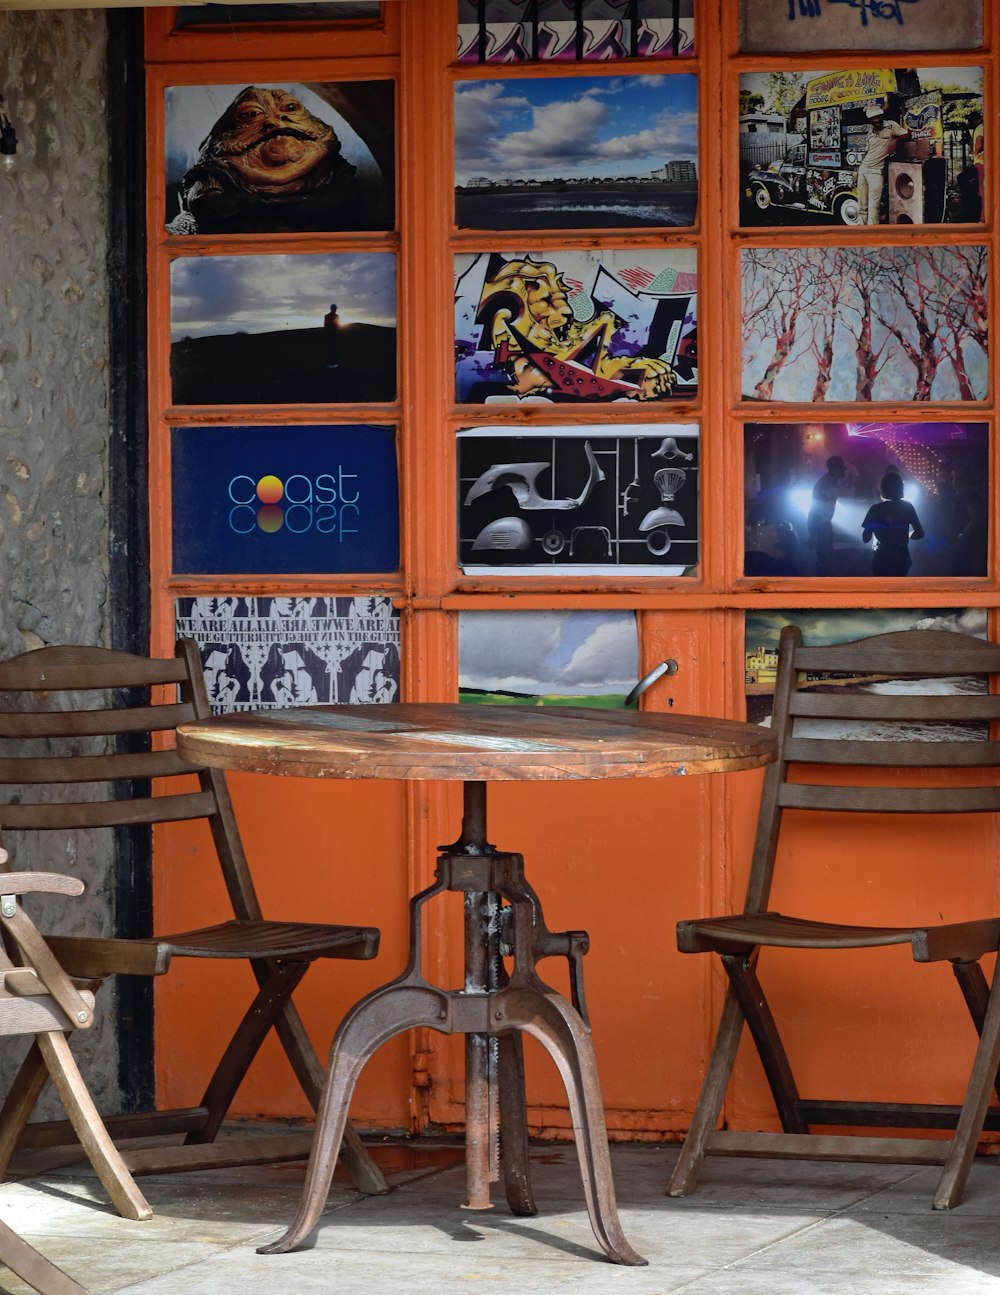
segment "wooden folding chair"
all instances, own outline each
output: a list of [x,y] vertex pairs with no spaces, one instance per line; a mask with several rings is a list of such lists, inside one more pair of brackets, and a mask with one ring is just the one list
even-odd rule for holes
[[[93,1024],[94,994],[73,984],[21,906],[20,895],[31,893],[79,895],[85,890],[81,880],[58,874],[38,872],[6,872],[0,875],[0,924],[5,942],[0,947],[0,1036],[35,1035],[34,1045],[47,1075],[51,1077],[78,1136],[115,1205],[124,1216],[135,1219],[149,1219],[151,1211],[124,1164],[102,1122],[70,1050],[66,1035],[75,1030],[88,1028]],[[86,1295],[85,1289],[49,1261],[0,1220],[0,1261],[43,1295]],[[0,849],[0,862],[7,863],[7,852]],[[3,1125],[4,1136],[18,1132]],[[29,1112],[22,1107],[17,1114],[26,1119]],[[6,953],[5,945],[10,947],[17,961]]]
[[[958,1205],[982,1128],[1000,1128],[1000,1107],[987,1108],[1000,1063],[1000,970],[987,982],[979,960],[998,951],[1000,917],[923,927],[849,926],[779,913],[768,908],[783,818],[787,810],[900,815],[990,813],[1000,811],[1000,786],[982,771],[1000,766],[1000,743],[988,739],[988,722],[1000,718],[1000,696],[994,695],[1000,664],[1000,646],[962,634],[927,629],[890,633],[840,645],[805,647],[798,629],[790,626],[781,636],[772,723],[777,737],[777,759],[766,772],[756,840],[743,913],[679,923],[677,939],[681,952],[718,952],[729,981],[723,1014],[689,1133],[667,1191],[678,1197],[693,1192],[706,1151],[766,1156],[943,1164],[933,1208]],[[916,962],[950,961],[980,1039],[962,1107],[802,1099],[756,970],[761,949],[771,946],[811,950],[863,949],[910,943]],[[745,1022],[749,1027],[778,1111],[783,1133],[744,1133],[716,1129]],[[950,1139],[823,1135],[811,1131],[822,1127],[955,1130]],[[842,686],[846,677],[936,680],[918,690],[861,692]],[[853,722],[854,736],[800,736],[795,720],[836,719]],[[950,691],[949,679],[980,675],[992,692]],[[873,787],[869,770],[895,770],[882,784]],[[858,721],[870,721],[868,733],[858,731]],[[826,673],[841,681],[821,685]],[[891,725],[874,735],[870,725]]]
[[[105,1122],[116,1139],[184,1134],[184,1144],[124,1150],[123,1158],[135,1174],[299,1158],[308,1153],[308,1139],[301,1136],[215,1139],[237,1090],[268,1032],[274,1028],[297,1078],[315,1110],[325,1073],[290,996],[313,961],[319,958],[369,959],[377,952],[379,933],[376,928],[264,920],[222,772],[185,763],[174,751],[170,735],[180,722],[209,717],[210,709],[196,643],[182,639],[173,658],[156,659],[93,647],[50,646],[0,662],[0,785],[10,789],[0,820],[7,830],[80,829],[201,819],[208,820],[232,911],[220,924],[179,934],[136,940],[65,937],[50,940],[56,956],[71,975],[98,982],[111,975],[160,976],[176,957],[248,959],[259,988],[208,1082],[199,1107],[109,1116]],[[32,1048],[0,1112],[0,1178],[18,1142],[2,1130],[21,1129],[46,1079],[41,1056]],[[387,1191],[385,1179],[352,1129],[344,1157],[357,1188],[372,1194]],[[74,1131],[61,1121],[28,1124],[21,1146],[50,1146],[72,1141]],[[128,751],[114,751],[114,742],[130,744]],[[199,790],[190,790],[192,775],[196,774]],[[85,786],[83,796],[69,784]]]

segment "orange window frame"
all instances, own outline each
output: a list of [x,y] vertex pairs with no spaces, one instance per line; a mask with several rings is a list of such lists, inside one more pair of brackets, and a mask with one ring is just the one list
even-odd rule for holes
[[[816,415],[815,406],[748,402],[741,397],[740,253],[745,247],[865,245],[871,233],[832,227],[753,230],[739,226],[739,76],[746,71],[884,65],[886,54],[740,55],[737,0],[696,0],[696,56],[608,65],[459,66],[455,59],[455,0],[384,0],[380,24],[324,32],[289,24],[236,34],[222,29],[172,31],[172,10],[147,11],[150,448],[152,647],[171,650],[176,597],[217,591],[266,594],[389,593],[402,613],[404,700],[448,701],[457,697],[457,619],[462,611],[501,609],[629,609],[637,612],[642,670],[671,654],[681,660],[682,674],[651,693],[643,704],[743,717],[743,614],[751,608],[986,607],[994,637],[1000,598],[997,576],[996,376],[991,366],[988,396],[973,405],[879,405],[884,418],[971,416],[990,425],[992,492],[987,576],[942,579],[752,578],[743,575],[743,424],[800,421]],[[699,86],[698,215],[693,227],[663,231],[567,231],[528,236],[532,246],[563,248],[607,246],[696,248],[699,274],[699,392],[693,401],[614,406],[615,422],[694,422],[701,434],[700,564],[696,575],[684,577],[467,576],[457,564],[456,433],[467,426],[607,423],[607,407],[503,409],[461,406],[454,399],[452,306],[454,254],[525,240],[455,228],[452,168],[453,85],[458,81],[545,76],[616,76],[626,72],[697,75]],[[396,229],[388,234],[168,238],[163,227],[163,92],[165,85],[273,82],[285,77],[303,81],[391,77],[396,83]],[[169,266],[175,257],[272,250],[391,250],[397,255],[398,399],[384,406],[187,409],[171,405],[169,378]],[[391,421],[398,429],[401,568],[372,576],[190,576],[171,570],[169,433],[178,424]],[[641,955],[649,976],[648,1007],[637,1007],[635,1028],[683,1040],[677,1065],[658,1076],[663,1093],[651,1096],[622,1037],[606,1060],[615,1136],[681,1132],[696,1094],[700,1057],[718,1006],[720,986],[709,967],[653,952],[654,927],[642,927]],[[675,796],[688,819],[678,834],[690,860],[664,911],[660,940],[669,946],[671,920],[733,902],[746,861],[757,782],[753,778],[708,780]],[[460,1061],[453,1050],[418,1031],[377,1073],[390,1098],[362,1088],[361,1116],[374,1125],[420,1128],[461,1122]],[[450,838],[457,806],[455,789],[417,785],[362,797],[366,813],[387,817],[385,844],[404,863],[388,868],[381,883],[400,899],[428,882],[434,844]],[[614,786],[567,790],[559,800],[562,825],[599,803],[611,819],[627,804],[620,849],[632,859],[631,886],[662,894],[661,826]],[[268,803],[317,827],[334,806],[347,852],[365,850],[370,840],[356,823],[358,789],[268,787]],[[880,244],[983,242],[990,252],[989,309],[995,320],[997,167],[988,136],[985,217],[982,227],[879,227]],[[405,933],[399,912],[390,921],[362,884],[346,881],[346,894],[364,910],[353,917],[383,925],[385,958],[370,983],[363,967],[330,999],[335,1014],[401,958]],[[986,2],[984,46],[977,51],[906,54],[908,66],[972,65],[984,68],[984,117],[997,121],[997,19]],[[497,829],[516,836],[516,848],[556,847],[549,809],[514,790],[501,799]],[[575,886],[584,909],[607,907],[606,864],[599,841],[571,832],[581,880]],[[284,837],[259,788],[236,782],[240,808],[251,831],[279,850]],[[611,1012],[630,975],[624,958],[603,963],[595,940],[598,1003]],[[158,873],[157,902],[169,923],[189,924],[191,899]],[[250,1092],[257,1111],[303,1114],[282,1106],[280,1074],[266,1070]],[[748,1070],[733,1102],[737,1118],[761,1119],[758,1085]],[[456,975],[456,947],[443,922],[430,933],[437,967]],[[557,1091],[535,1111],[536,1130],[566,1123]],[[822,406],[823,421],[847,421],[858,406],[831,402]],[[164,985],[163,1029],[171,1038],[182,1026]],[[553,880],[551,893],[561,909],[566,901]]]

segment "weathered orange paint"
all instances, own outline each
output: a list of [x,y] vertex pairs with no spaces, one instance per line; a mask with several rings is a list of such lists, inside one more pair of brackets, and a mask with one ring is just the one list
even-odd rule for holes
[[[148,11],[150,377],[153,648],[170,650],[175,596],[223,589],[262,593],[391,592],[403,613],[404,700],[452,701],[457,689],[457,615],[462,609],[563,607],[636,609],[644,669],[673,655],[681,673],[657,685],[644,704],[742,718],[743,611],[755,607],[985,606],[996,634],[997,579],[893,583],[746,579],[742,573],[743,421],[805,419],[814,408],[741,403],[738,257],[741,246],[864,241],[864,235],[829,227],[742,232],[738,228],[737,116],[740,71],[837,65],[838,55],[737,56],[737,0],[698,0],[697,58],[641,65],[636,72],[697,73],[700,79],[700,217],[691,231],[498,237],[498,246],[693,245],[699,249],[701,393],[694,402],[656,408],[657,418],[701,423],[702,565],[697,579],[644,581],[471,578],[455,565],[455,432],[476,422],[563,423],[566,409],[459,410],[452,397],[452,255],[488,243],[483,234],[453,229],[451,170],[452,86],[455,79],[623,74],[620,63],[473,69],[454,67],[454,0],[386,0],[384,25],[329,38],[289,24],[257,34],[222,30],[171,36],[171,11]],[[399,424],[402,566],[381,578],[184,579],[170,571],[169,427],[190,418],[168,404],[169,262],[175,256],[234,250],[318,251],[330,243],[354,249],[399,249],[400,399],[374,412]],[[690,1116],[722,997],[719,972],[710,958],[679,956],[672,931],[676,920],[740,904],[761,779],[759,773],[624,784],[502,785],[491,794],[490,839],[523,854],[551,926],[590,929],[587,987],[611,1136],[637,1139],[679,1136]],[[168,84],[374,77],[397,78],[397,234],[168,241],[163,234],[162,89]],[[405,899],[431,879],[435,846],[456,836],[461,793],[448,786],[313,782],[245,776],[233,779],[237,810],[266,905],[273,913],[377,924],[384,934],[377,961],[315,968],[297,997],[321,1051],[350,1001],[400,970],[405,959]],[[810,1095],[955,1101],[965,1084],[972,1033],[946,969],[913,966],[904,951],[822,957],[783,952],[768,959],[779,1020]],[[927,908],[947,859],[947,918],[996,911],[1000,895],[996,827],[983,821],[957,834],[948,821],[893,827],[837,819],[824,832],[790,827],[789,855],[818,854],[821,877],[798,907],[880,922],[903,896],[914,913]],[[361,1126],[412,1129],[462,1125],[462,1048],[431,1031],[416,1031],[384,1048],[363,1075],[353,1111]],[[214,966],[179,969],[157,985],[158,1084],[169,1104],[197,1101],[187,1082],[223,1031],[217,1023],[225,995]],[[222,903],[199,839],[176,825],[156,838],[156,901],[160,929],[186,929]],[[246,1116],[301,1116],[307,1112],[273,1047],[255,1067],[236,1109]],[[569,1122],[562,1087],[547,1061],[529,1048],[528,1069],[534,1131],[564,1137]],[[430,914],[428,973],[448,985],[462,982],[458,908],[452,895]],[[756,1059],[742,1056],[725,1116],[734,1128],[773,1126],[773,1111]],[[996,21],[986,3],[987,41],[980,53],[905,54],[906,64],[983,65],[987,124],[997,124]],[[373,407],[301,408],[209,411],[198,421],[364,421]],[[969,231],[881,226],[879,243],[963,241]],[[989,223],[973,236],[991,247],[991,302],[996,300],[995,212],[999,166],[987,165]],[[994,456],[991,573],[996,570],[999,491]],[[615,405],[615,420],[648,421],[648,407]],[[608,409],[593,407],[571,415],[580,424],[607,421]],[[857,407],[826,404],[823,420],[845,420]],[[996,387],[974,414],[994,424]],[[913,406],[881,406],[880,417],[913,417]],[[851,64],[883,65],[885,54],[851,57]],[[936,406],[919,414],[955,416],[955,407]]]

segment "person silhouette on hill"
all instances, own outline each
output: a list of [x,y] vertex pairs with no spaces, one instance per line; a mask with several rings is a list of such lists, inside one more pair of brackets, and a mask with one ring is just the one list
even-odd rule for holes
[[869,509],[862,524],[862,539],[866,544],[874,538],[875,546],[872,562],[872,574],[878,576],[902,576],[907,574],[912,564],[912,558],[909,551],[909,540],[924,538],[924,531],[913,505],[903,498],[904,489],[902,479],[896,471],[890,471],[883,476],[880,486],[881,500]]

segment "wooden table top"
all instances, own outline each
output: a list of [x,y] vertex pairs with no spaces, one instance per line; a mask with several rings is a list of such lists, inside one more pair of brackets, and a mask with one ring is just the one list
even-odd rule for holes
[[178,752],[192,763],[253,772],[350,779],[449,780],[546,780],[642,777],[747,770],[767,763],[773,758],[774,738],[769,729],[741,722],[676,714],[568,707],[414,703],[407,704],[337,705],[244,712],[178,726]]

